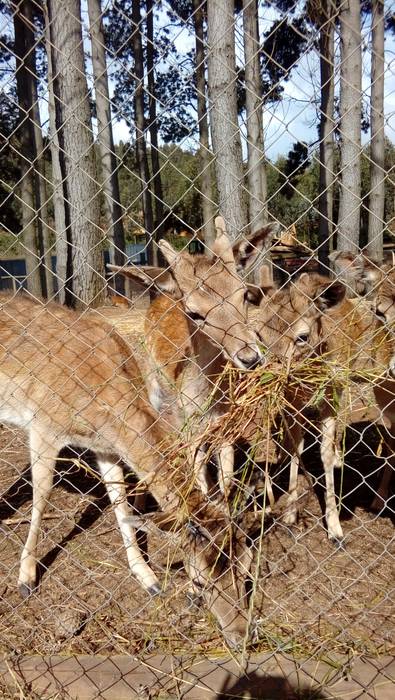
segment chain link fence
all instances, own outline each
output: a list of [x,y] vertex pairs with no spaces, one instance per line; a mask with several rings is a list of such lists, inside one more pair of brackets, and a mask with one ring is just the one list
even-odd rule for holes
[[47,698],[391,698],[394,679],[394,342],[395,281],[394,272],[394,6],[389,2],[218,0],[11,0],[0,4],[1,73],[0,402],[1,540],[0,617],[0,697]]

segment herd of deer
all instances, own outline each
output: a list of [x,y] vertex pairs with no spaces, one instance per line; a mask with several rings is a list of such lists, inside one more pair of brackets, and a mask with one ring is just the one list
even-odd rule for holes
[[[395,430],[395,353],[387,336],[395,314],[395,269],[380,268],[361,254],[334,253],[333,262],[339,273],[335,280],[306,272],[284,289],[276,289],[265,266],[261,268],[261,285],[247,285],[242,278],[270,246],[275,229],[270,225],[238,243],[230,244],[222,218],[216,219],[217,237],[210,253],[194,256],[176,250],[166,241],[158,243],[168,268],[110,268],[157,290],[146,317],[147,363],[140,367],[129,344],[93,310],[78,314],[55,303],[42,303],[22,293],[1,296],[0,421],[25,429],[29,434],[33,496],[31,524],[20,562],[19,585],[23,597],[31,594],[36,585],[37,546],[43,513],[50,495],[57,455],[64,446],[72,445],[93,450],[120,528],[132,573],[151,596],[161,592],[160,582],[137,546],[136,527],[169,531],[180,540],[186,569],[194,591],[202,597],[216,619],[228,644],[239,645],[248,634],[249,606],[246,588],[253,556],[250,513],[230,517],[227,503],[234,476],[234,445],[224,443],[215,455],[221,497],[213,498],[209,487],[205,445],[195,445],[192,433],[189,448],[176,462],[165,457],[175,449],[177,430],[187,422],[198,434],[203,427],[228,412],[230,398],[220,375],[227,363],[246,371],[266,362],[271,353],[289,366],[305,357],[325,355],[339,364],[351,360],[352,366],[373,366],[383,368],[382,379],[374,385],[375,399],[386,421],[389,455],[374,506],[383,507],[392,473]],[[329,386],[321,400],[319,415],[322,459],[326,482],[326,520],[329,538],[339,543],[343,538],[334,489],[334,468],[341,465],[336,446],[336,415]],[[307,390],[287,397],[295,416],[290,415],[288,433],[292,453],[286,522],[291,525],[297,518],[297,481],[309,396]],[[136,516],[127,504],[121,459],[155,498],[163,515]],[[249,303],[257,305],[257,329],[253,329],[247,315]],[[358,304],[346,295],[347,286],[370,301]]]

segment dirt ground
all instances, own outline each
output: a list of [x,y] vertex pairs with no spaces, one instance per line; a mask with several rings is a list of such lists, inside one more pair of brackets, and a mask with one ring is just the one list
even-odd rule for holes
[[[165,591],[162,597],[150,599],[129,573],[122,541],[104,490],[91,470],[80,469],[74,453],[61,454],[51,502],[47,509],[39,551],[41,579],[39,589],[27,600],[21,600],[17,588],[19,556],[27,533],[31,498],[26,437],[21,431],[3,426],[0,430],[0,475],[1,491],[0,514],[0,651],[13,654],[135,654],[144,650],[163,653],[221,655],[225,650],[222,638],[206,610],[188,607],[186,592],[188,581],[176,546],[150,536],[146,544],[151,563],[163,582]],[[363,422],[348,427],[345,446],[347,468],[337,473],[337,489],[342,495],[342,523],[345,533],[345,548],[339,550],[327,541],[322,512],[323,478],[315,439],[303,456],[307,473],[300,480],[300,519],[296,528],[285,527],[281,521],[281,497],[273,514],[265,520],[264,538],[256,543],[254,614],[258,622],[259,640],[255,646],[258,651],[279,650],[302,656],[322,657],[331,653],[393,653],[395,600],[394,579],[394,558],[395,552],[393,514],[389,509],[376,518],[368,509],[377,485],[382,461],[378,456],[379,444],[377,429]],[[104,310],[106,316],[114,320],[119,330],[135,341],[140,337],[143,316],[139,310],[132,325],[124,310]],[[277,496],[286,487],[286,470],[276,476]],[[84,455],[86,462],[94,468],[91,456]]]

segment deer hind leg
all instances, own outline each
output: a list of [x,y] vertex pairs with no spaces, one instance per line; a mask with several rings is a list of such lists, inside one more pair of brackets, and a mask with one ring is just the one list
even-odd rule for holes
[[32,428],[30,435],[31,470],[33,494],[33,499],[31,519],[28,536],[21,556],[18,583],[18,587],[23,598],[27,597],[35,590],[37,579],[37,546],[40,533],[42,518],[52,489],[55,464],[60,447],[55,441],[51,442],[48,437],[45,437],[39,432]]
[[329,540],[339,545],[343,538],[343,531],[340,522],[338,509],[336,499],[334,479],[334,468],[337,464],[337,456],[334,448],[335,446],[336,420],[334,416],[328,416],[322,420],[321,428],[322,432],[321,451],[321,459],[323,464],[325,476],[325,516]]
[[161,588],[158,579],[150,567],[146,562],[138,545],[135,531],[128,521],[130,515],[130,511],[127,501],[127,499],[122,466],[107,456],[98,455],[98,466],[110,500],[114,508],[116,518],[126,550],[129,567],[133,574],[150,595],[155,595],[161,592]]
[[304,448],[304,438],[301,426],[296,423],[293,426],[288,428],[288,435],[291,446],[291,451],[290,474],[288,492],[286,504],[286,511],[283,517],[284,524],[289,525],[293,525],[297,522],[298,476],[301,456]]

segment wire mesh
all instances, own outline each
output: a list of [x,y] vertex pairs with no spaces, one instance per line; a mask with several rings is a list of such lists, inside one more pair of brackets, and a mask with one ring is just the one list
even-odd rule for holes
[[391,2],[325,2],[194,0],[12,0],[0,4],[1,235],[0,240],[0,468],[1,472],[0,697],[174,697],[389,698],[393,682],[394,542],[394,242],[394,17]]

